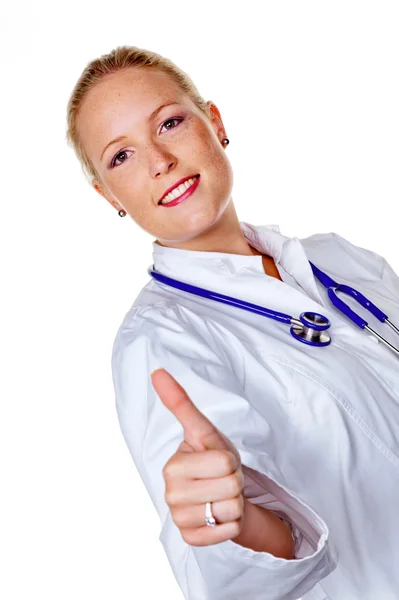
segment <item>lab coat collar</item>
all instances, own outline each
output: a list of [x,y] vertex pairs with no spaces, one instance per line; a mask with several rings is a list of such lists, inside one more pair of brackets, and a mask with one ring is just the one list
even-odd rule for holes
[[[235,276],[244,269],[268,277],[264,271],[261,255],[243,255],[218,252],[196,251],[165,247],[153,241],[153,264],[155,269],[166,276],[199,286],[210,287],[212,282],[221,278]],[[312,297],[317,303],[323,304],[321,297],[317,289],[314,277],[303,247],[298,238],[291,238],[280,233],[279,225],[267,225],[257,226],[244,222],[240,222],[241,229],[246,239],[251,246],[263,254],[269,255],[291,275],[304,290],[308,296]]]

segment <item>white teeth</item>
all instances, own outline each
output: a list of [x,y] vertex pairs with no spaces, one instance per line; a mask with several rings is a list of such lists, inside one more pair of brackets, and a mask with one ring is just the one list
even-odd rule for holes
[[182,184],[180,185],[167,195],[160,203],[161,204],[165,204],[175,199],[184,193],[195,181],[198,177],[194,177],[196,178],[191,178],[186,181]]
[[180,185],[171,192],[165,197],[168,199],[174,199],[181,195],[185,189],[186,189],[184,185]]

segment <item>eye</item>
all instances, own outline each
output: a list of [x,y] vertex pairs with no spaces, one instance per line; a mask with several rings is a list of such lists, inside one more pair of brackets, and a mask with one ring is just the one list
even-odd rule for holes
[[[184,120],[182,119],[184,118],[171,118],[164,122],[162,126],[163,127],[168,123],[170,123],[176,121],[179,123]],[[178,126],[173,126],[172,129],[177,127]],[[172,128],[167,128],[170,129]]]
[[[113,168],[119,165],[115,165],[115,161],[117,160],[119,156],[128,154],[126,153],[128,152],[124,150],[116,154],[111,163],[111,168]],[[123,160],[122,163],[126,161],[124,160]]]

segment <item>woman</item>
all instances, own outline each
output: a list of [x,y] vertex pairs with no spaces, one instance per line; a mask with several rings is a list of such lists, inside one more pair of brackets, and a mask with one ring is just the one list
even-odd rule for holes
[[[123,217],[127,214],[153,237],[153,269],[167,277],[296,316],[308,310],[324,314],[331,321],[332,343],[322,349],[300,342],[283,325],[254,313],[182,291],[151,278],[132,305],[118,330],[113,348],[112,367],[118,417],[126,443],[163,524],[160,538],[185,599],[196,600],[337,599],[397,599],[399,591],[398,486],[399,365],[397,356],[331,306],[326,290],[314,276],[309,260],[339,282],[353,285],[388,314],[393,322],[399,323],[399,279],[383,258],[334,234],[318,234],[304,240],[282,236],[277,226],[256,226],[238,221],[232,198],[233,172],[225,150],[229,141],[216,104],[204,101],[188,76],[168,60],[154,53],[134,47],[120,47],[89,64],[77,82],[68,105],[68,138],[94,187]],[[394,344],[394,331],[374,320],[372,326]],[[170,196],[170,191],[184,180],[188,183]]]

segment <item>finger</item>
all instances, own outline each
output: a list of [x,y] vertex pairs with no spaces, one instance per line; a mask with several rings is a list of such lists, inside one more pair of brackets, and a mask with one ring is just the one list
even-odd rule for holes
[[179,447],[177,448],[176,453],[194,453],[195,451],[185,440],[184,441],[180,443]]
[[215,479],[204,479],[192,480],[187,484],[172,488],[168,483],[168,479],[165,479],[166,484],[164,497],[166,502],[171,508],[181,505],[194,505],[206,502],[211,502],[233,498],[238,496],[243,491],[244,485],[244,478],[241,468],[235,472],[227,476]]
[[182,442],[177,451],[165,465],[163,469],[163,475],[165,479],[204,479],[224,477],[235,472],[240,465],[232,452],[228,450],[210,450],[195,452],[192,451],[186,442]]
[[[171,515],[173,520],[179,529],[183,528],[188,529],[201,527],[205,525],[205,503],[200,504],[181,506],[173,508]],[[243,493],[235,498],[231,498],[227,500],[212,502],[212,512],[217,524],[226,523],[240,519],[244,513],[244,502]]]
[[222,449],[227,447],[226,440],[219,431],[205,416],[195,405],[181,385],[164,369],[156,369],[151,375],[153,385],[162,402],[175,416],[179,421],[183,427],[185,441],[196,450],[204,450],[210,448],[218,448]]
[[192,546],[207,546],[217,544],[227,540],[236,538],[240,533],[242,528],[243,518],[239,519],[239,520],[221,524],[214,527],[207,526],[191,529],[181,529],[180,532],[185,542]]

